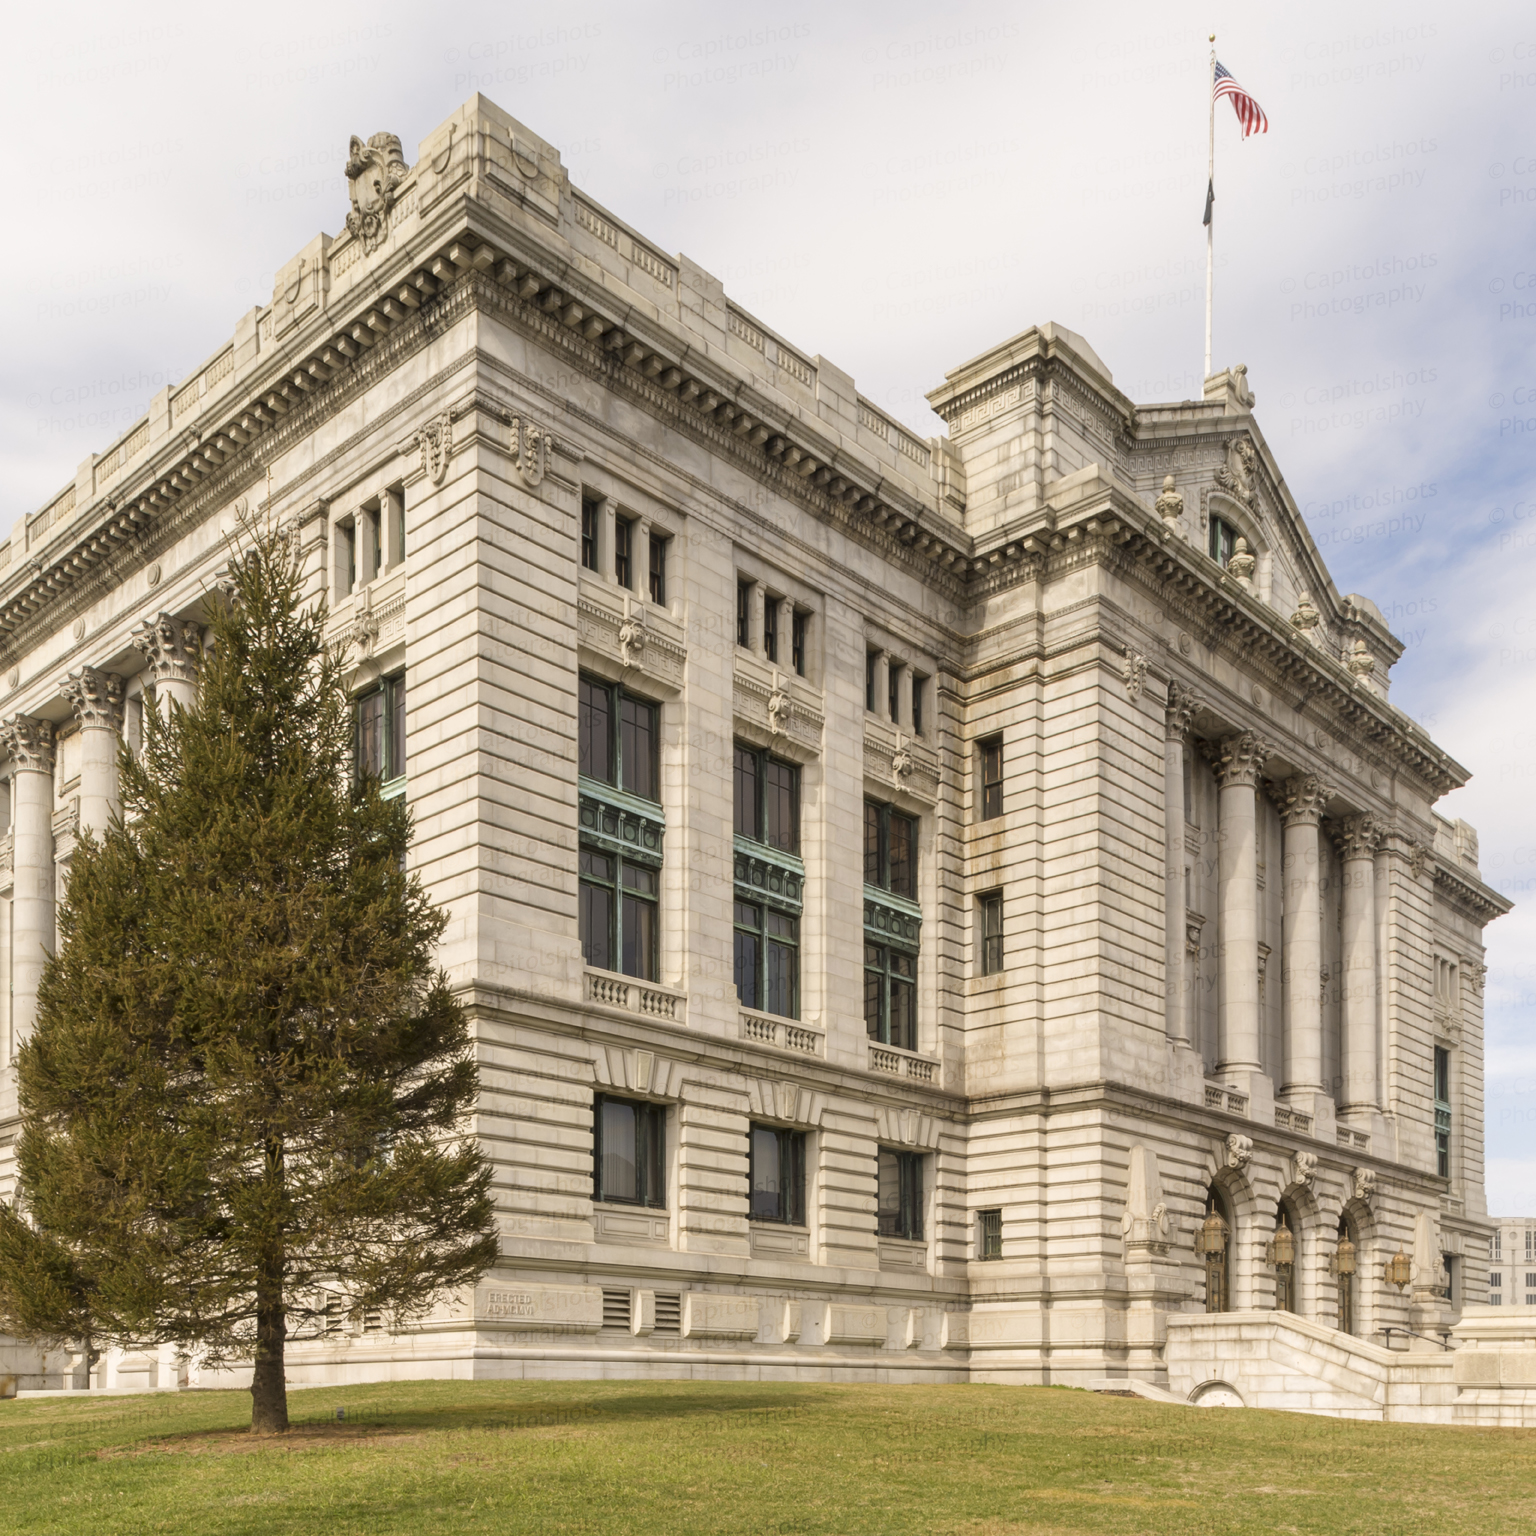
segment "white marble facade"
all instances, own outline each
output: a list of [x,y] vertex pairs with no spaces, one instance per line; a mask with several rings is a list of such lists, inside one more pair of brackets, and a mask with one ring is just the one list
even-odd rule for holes
[[[291,1377],[640,1375],[1167,1385],[1167,1317],[1205,1311],[1209,1285],[1237,1315],[1288,1307],[1313,1330],[1338,1323],[1340,1223],[1359,1254],[1348,1321],[1356,1337],[1444,1323],[1485,1294],[1490,1232],[1482,1189],[1482,926],[1508,906],[1479,879],[1475,833],[1431,808],[1467,774],[1387,697],[1400,646],[1369,599],[1337,592],[1260,429],[1243,369],[1212,377],[1201,401],[1135,405],[1082,337],[1037,326],[955,369],[929,397],[949,435],[923,440],[858,394],[852,377],[735,306],[711,274],[658,248],[572,187],[554,147],[478,96],[427,137],[412,167],[388,134],[353,143],[346,232],[313,240],[203,366],[0,545],[0,679],[11,798],[2,936],[9,1050],[26,1034],[76,827],[103,825],[113,801],[112,749],[159,696],[191,697],[208,593],[238,508],[265,502],[299,529],[377,725],[385,774],[415,812],[414,866],[451,918],[440,955],[472,1014],[483,1083],[476,1128],[495,1167],[503,1258],[481,1284],[408,1328],[346,1316],[341,1278],[334,1329],[291,1347]],[[626,711],[614,784],[581,752],[581,708]],[[187,1372],[163,1353],[110,1361],[99,1380],[171,1385]],[[1213,1203],[1227,1225],[1222,1274],[1209,1275],[1194,1238]],[[738,832],[738,746],[765,797]],[[0,1075],[0,1157],[15,1138],[14,1073]],[[602,1177],[593,1165],[598,1100],[616,1100]],[[1403,1291],[1381,1278],[1400,1248],[1416,1268]],[[1271,1263],[1282,1201],[1295,1260]]]

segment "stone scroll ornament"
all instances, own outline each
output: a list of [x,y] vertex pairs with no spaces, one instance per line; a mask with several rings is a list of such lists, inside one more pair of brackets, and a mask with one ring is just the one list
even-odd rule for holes
[[348,180],[352,207],[346,218],[346,227],[360,242],[365,253],[370,255],[384,243],[388,233],[388,214],[395,200],[398,187],[408,173],[399,136],[380,132],[370,137],[366,144],[357,136],[352,136],[345,173]]
[[540,484],[548,468],[552,440],[549,433],[518,417],[513,417],[511,424],[511,451],[518,472],[525,484],[532,488]]

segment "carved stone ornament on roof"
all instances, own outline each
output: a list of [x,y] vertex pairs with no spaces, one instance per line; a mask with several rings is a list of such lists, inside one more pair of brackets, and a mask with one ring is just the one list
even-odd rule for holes
[[1319,643],[1318,628],[1321,622],[1321,616],[1307,592],[1302,592],[1295,611],[1290,618],[1291,625],[1305,638],[1314,643]]
[[1270,744],[1253,732],[1239,732],[1202,748],[1211,764],[1220,788],[1257,784],[1264,763],[1273,750]]
[[548,468],[552,440],[549,433],[518,417],[513,417],[511,423],[511,452],[518,472],[525,484],[531,488],[539,486]]
[[1225,1160],[1228,1167],[1234,1169],[1243,1169],[1252,1158],[1253,1144],[1251,1137],[1232,1132],[1225,1140]]
[[426,421],[415,435],[421,454],[422,469],[434,484],[441,485],[445,479],[452,450],[452,422],[448,412],[443,412]]
[[1257,467],[1257,453],[1251,440],[1244,435],[1226,440],[1224,445],[1227,455],[1226,463],[1218,469],[1215,477],[1218,485],[1235,499],[1251,510],[1257,510],[1258,499],[1255,487]]
[[1165,475],[1161,493],[1155,501],[1155,509],[1169,531],[1174,532],[1184,512],[1184,497],[1177,491],[1175,478],[1171,473]]
[[1124,662],[1123,677],[1128,697],[1133,700],[1137,699],[1142,692],[1149,664],[1147,658],[1135,650],[1127,648]]
[[1247,589],[1251,590],[1253,577],[1257,563],[1256,557],[1252,554],[1245,537],[1239,535],[1236,541],[1234,552],[1227,562],[1227,571]]
[[92,668],[80,668],[70,673],[61,691],[82,728],[106,729],[119,733],[123,722],[124,679],[119,675]]
[[193,682],[197,680],[200,651],[198,626],[161,612],[153,619],[142,622],[133,629],[130,641],[145,656],[152,676],[157,683],[172,680]]
[[0,722],[0,744],[9,754],[13,771],[26,770],[51,774],[54,768],[55,754],[54,729],[52,723],[22,714],[14,714]]
[[1279,807],[1283,826],[1315,826],[1319,824],[1325,806],[1334,793],[1331,787],[1315,775],[1304,773],[1290,777],[1277,789],[1276,800]]
[[365,254],[373,254],[387,239],[389,211],[395,200],[397,189],[409,172],[398,135],[378,132],[365,143],[357,135],[351,138],[346,170],[352,207],[346,218],[346,228],[360,241]]
[[1344,861],[1373,857],[1380,842],[1381,830],[1373,818],[1368,815],[1361,814],[1346,818],[1334,830],[1334,840]]
[[1239,405],[1246,410],[1252,410],[1257,398],[1247,383],[1247,364],[1240,364],[1229,370],[1229,375],[1234,395]]
[[1370,680],[1376,671],[1377,661],[1363,638],[1357,638],[1346,659],[1346,663],[1350,672],[1364,681]]
[[1187,734],[1194,716],[1204,705],[1204,700],[1185,685],[1175,680],[1169,683],[1165,720],[1167,737],[1171,740],[1181,740]]

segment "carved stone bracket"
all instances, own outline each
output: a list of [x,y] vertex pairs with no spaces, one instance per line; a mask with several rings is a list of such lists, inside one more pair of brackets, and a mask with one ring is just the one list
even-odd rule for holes
[[92,668],[81,668],[70,673],[61,690],[82,728],[98,728],[120,733],[123,721],[124,683],[122,676]]
[[1252,1158],[1253,1143],[1250,1137],[1237,1133],[1230,1133],[1226,1139],[1225,1146],[1225,1160],[1228,1167],[1234,1169],[1243,1169]]
[[1353,1199],[1369,1203],[1376,1191],[1377,1173],[1370,1168],[1358,1167],[1352,1171]]
[[1310,1189],[1318,1164],[1318,1155],[1307,1151],[1297,1151],[1292,1158],[1292,1184]]
[[1125,652],[1123,676],[1128,697],[1133,700],[1137,699],[1142,692],[1149,664],[1145,656],[1128,647]]
[[553,439],[549,433],[518,417],[513,417],[510,424],[511,453],[521,479],[530,488],[538,486],[547,472]]
[[0,723],[0,743],[10,755],[13,771],[24,770],[51,774],[54,768],[55,754],[54,728],[50,722],[16,713]]

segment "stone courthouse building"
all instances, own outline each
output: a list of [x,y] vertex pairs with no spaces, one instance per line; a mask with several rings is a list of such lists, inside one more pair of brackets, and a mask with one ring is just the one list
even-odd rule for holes
[[[1368,597],[1338,593],[1261,430],[1243,368],[1207,379],[1202,400],[1137,405],[1081,336],[1045,323],[955,368],[929,397],[948,434],[923,440],[859,394],[854,378],[737,306],[707,271],[658,247],[572,186],[553,146],[478,96],[427,137],[411,167],[391,134],[353,141],[345,231],[313,239],[206,362],[0,545],[0,705],[10,790],[3,898],[7,1060],[29,1029],[75,836],[112,815],[118,734],[135,744],[145,708],[194,695],[208,598],[239,510],[270,508],[301,534],[313,587],[355,663],[359,754],[414,811],[413,867],[451,918],[440,954],[472,1017],[483,1087],[474,1129],[495,1166],[502,1258],[480,1284],[412,1323],[351,1315],[339,1276],[330,1328],[290,1347],[291,1380],[596,1375],[1103,1384],[1385,1416],[1486,1416],[1527,1393],[1451,1376],[1484,1310],[1492,1229],[1483,1198],[1483,926],[1509,906],[1479,878],[1476,833],[1432,808],[1468,774],[1388,697],[1401,647]],[[96,1384],[175,1385],[198,1368],[156,1352],[113,1356]],[[3,1071],[4,1158],[17,1128],[14,1071]]]

